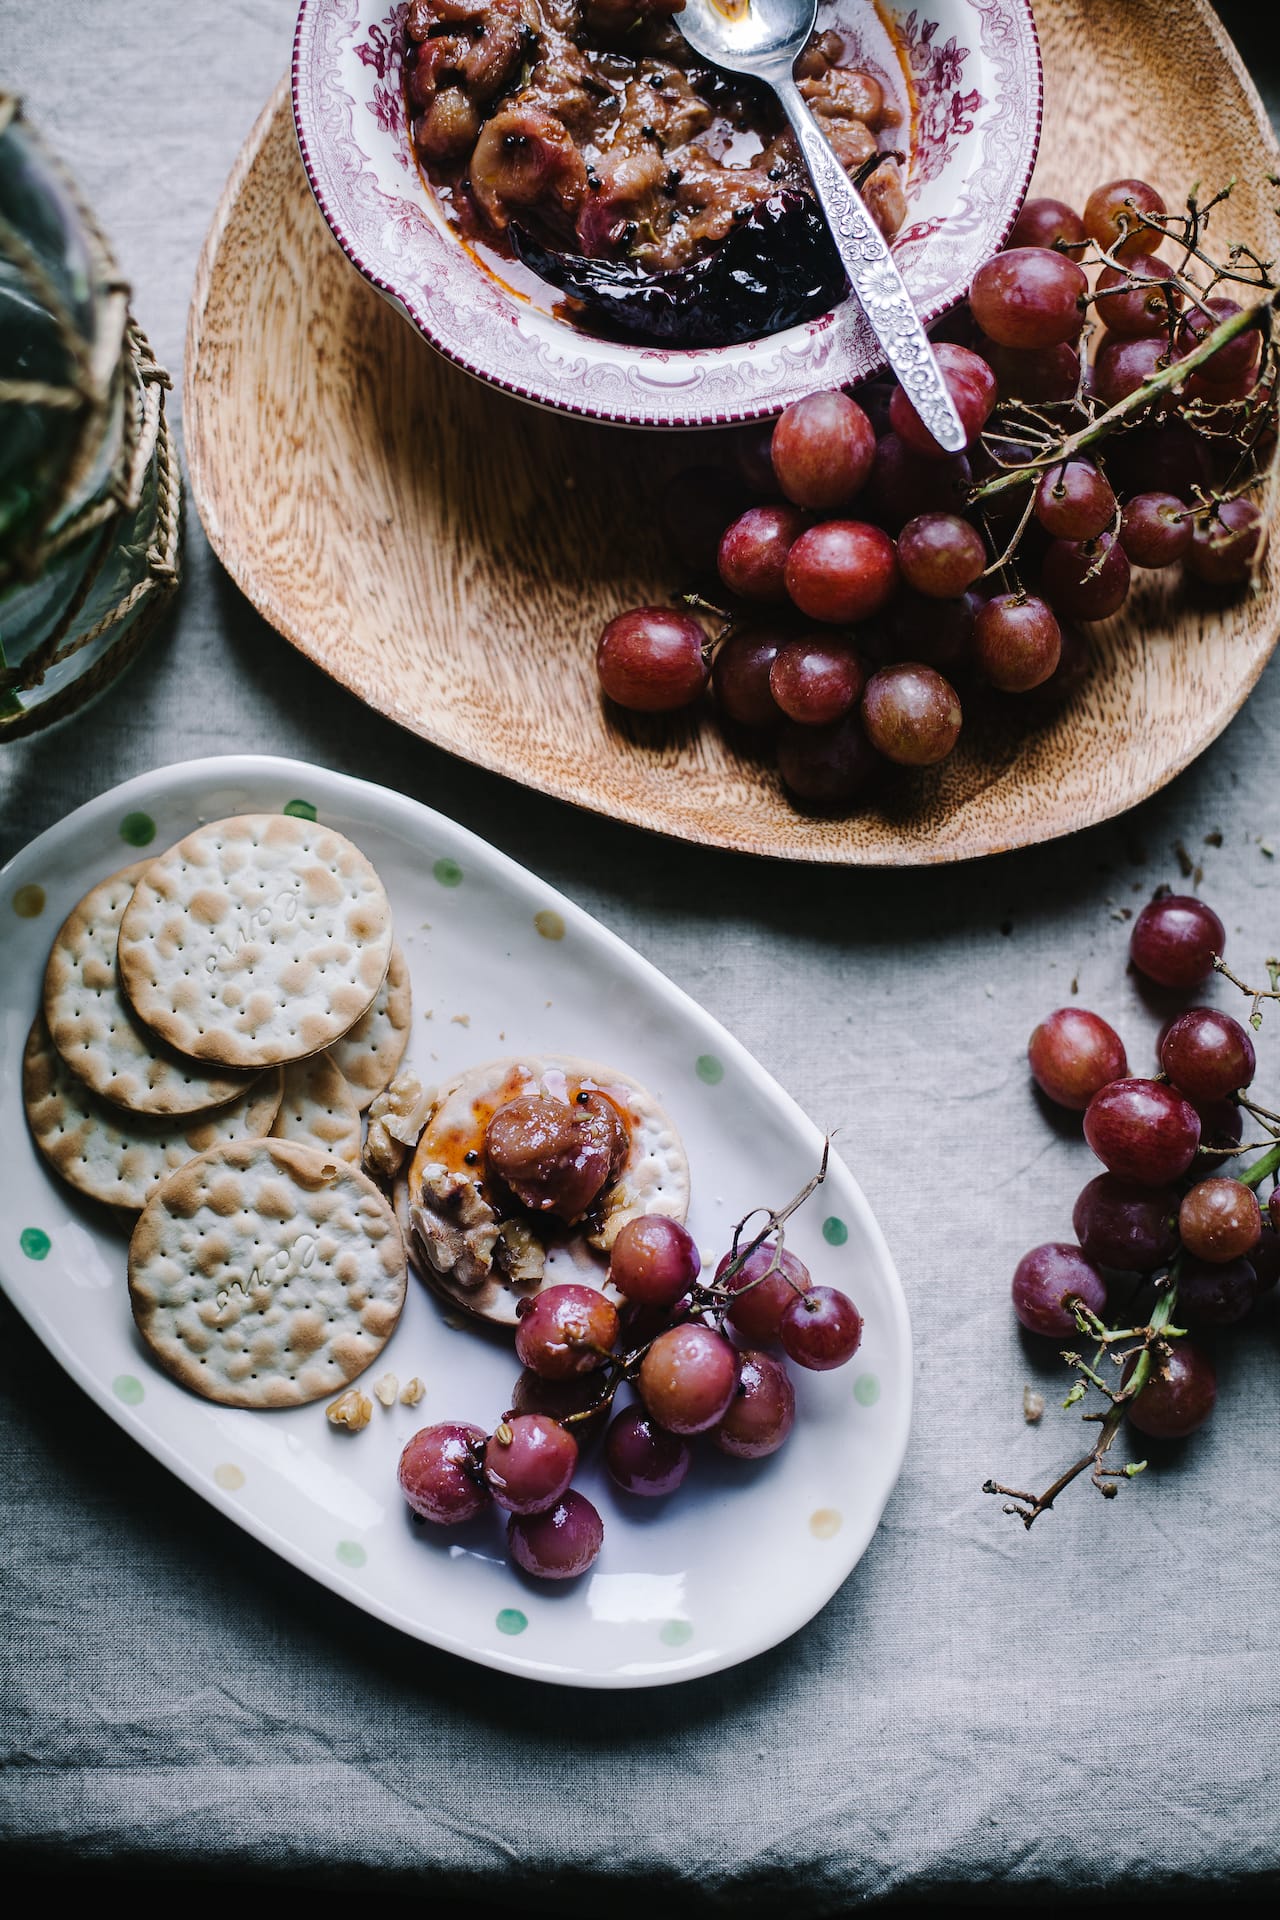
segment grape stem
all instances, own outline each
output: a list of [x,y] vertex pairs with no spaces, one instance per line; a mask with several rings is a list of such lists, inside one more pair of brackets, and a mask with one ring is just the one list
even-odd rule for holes
[[1213,959],[1213,968],[1253,1001],[1248,1019],[1250,1025],[1256,1031],[1261,1025],[1262,1018],[1261,1007],[1264,1000],[1280,1001],[1280,987],[1276,984],[1280,976],[1280,961],[1270,956],[1265,963],[1271,984],[1267,989],[1254,988],[1246,984],[1227,966],[1220,955],[1214,954]]
[[1264,327],[1269,334],[1271,316],[1280,298],[1279,289],[1264,300],[1221,321],[1190,353],[1152,374],[1146,382],[1076,432],[1063,437],[1056,445],[1024,464],[1004,471],[970,491],[967,502],[973,506],[1034,483],[1041,473],[1103,439],[1147,407],[1151,401],[1176,386],[1232,340],[1250,328]]

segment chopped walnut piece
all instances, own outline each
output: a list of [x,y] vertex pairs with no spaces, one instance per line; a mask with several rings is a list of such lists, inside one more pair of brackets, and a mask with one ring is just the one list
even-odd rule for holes
[[390,1181],[396,1176],[409,1152],[416,1144],[430,1110],[432,1095],[425,1091],[414,1072],[407,1070],[397,1076],[372,1102],[369,1109],[369,1126],[363,1154],[364,1169],[372,1175]]
[[497,1264],[510,1281],[518,1285],[539,1281],[544,1277],[546,1254],[543,1245],[529,1227],[516,1219],[507,1219],[498,1228],[494,1257]]
[[389,1408],[395,1403],[399,1389],[399,1383],[396,1375],[388,1370],[374,1383],[373,1394],[384,1408]]
[[402,1389],[399,1397],[401,1404],[412,1407],[418,1405],[424,1397],[426,1389],[422,1380],[415,1375]]
[[361,1431],[368,1425],[372,1417],[372,1401],[358,1389],[353,1387],[349,1389],[326,1408],[326,1419],[334,1426],[352,1433]]

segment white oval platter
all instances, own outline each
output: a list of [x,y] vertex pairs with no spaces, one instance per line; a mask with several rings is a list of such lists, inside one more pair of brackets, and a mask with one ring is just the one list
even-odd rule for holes
[[867,1548],[902,1465],[910,1418],[911,1340],[905,1300],[887,1247],[855,1179],[834,1156],[827,1182],[788,1227],[788,1241],[821,1279],[846,1287],[866,1318],[863,1346],[848,1368],[797,1377],[798,1417],[790,1442],[772,1459],[747,1465],[700,1446],[684,1489],[666,1502],[631,1500],[612,1491],[595,1450],[576,1479],[605,1515],[606,1543],[593,1571],[573,1584],[538,1583],[508,1565],[496,1513],[449,1532],[413,1524],[395,1483],[399,1449],[419,1426],[452,1417],[493,1427],[519,1370],[508,1340],[460,1326],[414,1277],[399,1329],[362,1386],[387,1369],[427,1385],[418,1408],[374,1406],[373,1424],[355,1436],[331,1428],[320,1405],[274,1413],[221,1409],[188,1393],[156,1369],[133,1327],[125,1280],[126,1241],[48,1173],[27,1136],[20,1096],[20,1061],[51,938],[71,906],[100,877],[207,820],[245,811],[310,810],[350,836],[374,862],[386,883],[413,978],[414,1022],[407,1060],[426,1082],[507,1050],[569,1051],[634,1073],[666,1104],[688,1147],[694,1185],[690,1224],[706,1261],[724,1251],[734,1221],[760,1202],[779,1205],[802,1186],[820,1159],[822,1134],[746,1051],[693,1001],[588,914],[462,827],[407,798],[319,767],[259,755],[204,759],[140,776],[91,801],[34,841],[0,873],[3,1157],[0,1161],[0,1285],[71,1378],[136,1441],[218,1509],[314,1579],[407,1634],[496,1669],[567,1685],[641,1688],[725,1669],[784,1640],[828,1602]]

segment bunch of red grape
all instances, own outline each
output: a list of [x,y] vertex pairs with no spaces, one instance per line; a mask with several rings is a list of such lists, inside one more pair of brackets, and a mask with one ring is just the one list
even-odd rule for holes
[[[1089,1331],[1105,1344],[1109,1294],[1125,1293],[1127,1318],[1142,1317],[1143,1285],[1156,1287],[1155,1307],[1145,1326],[1126,1330],[1139,1344],[1129,1352],[1119,1386],[1132,1382],[1135,1391],[1112,1402],[1145,1435],[1171,1439],[1191,1434],[1210,1417],[1216,1398],[1216,1374],[1210,1354],[1195,1339],[1163,1330],[1224,1327],[1242,1319],[1280,1276],[1280,1144],[1273,1144],[1237,1178],[1221,1170],[1240,1148],[1245,1111],[1274,1139],[1280,1128],[1249,1093],[1257,1064],[1250,1029],[1219,1009],[1191,1006],[1168,1017],[1157,1039],[1158,1075],[1131,1078],[1121,1038],[1097,1014],[1073,1007],[1056,1010],[1035,1028],[1027,1050],[1032,1076],[1048,1099],[1083,1114],[1084,1137],[1106,1170],[1086,1183],[1073,1208],[1074,1242],[1039,1246],[1020,1260],[1011,1285],[1015,1314],[1028,1331],[1061,1341]],[[1219,917],[1198,898],[1163,894],[1144,908],[1134,924],[1129,953],[1134,967],[1146,981],[1180,997],[1192,994],[1210,976],[1223,953],[1225,933]],[[1260,1206],[1257,1189],[1270,1177],[1273,1184],[1267,1206]]]
[[[414,1514],[439,1526],[455,1526],[493,1505],[507,1514],[507,1552],[525,1572],[552,1580],[576,1577],[593,1565],[603,1542],[603,1521],[595,1505],[571,1485],[580,1456],[578,1433],[587,1439],[613,1411],[602,1443],[607,1474],[624,1493],[647,1498],[669,1495],[683,1483],[693,1459],[692,1441],[703,1435],[722,1452],[747,1461],[772,1454],[787,1440],[795,1417],[795,1393],[781,1353],[802,1368],[824,1372],[849,1362],[861,1343],[862,1318],[846,1293],[812,1281],[808,1268],[778,1240],[764,1237],[779,1227],[780,1217],[740,1248],[738,1235],[710,1284],[702,1283],[699,1252],[685,1227],[655,1214],[627,1222],[612,1249],[609,1278],[624,1302],[621,1311],[591,1286],[553,1284],[528,1301],[517,1328],[516,1351],[524,1370],[515,1384],[512,1406],[490,1435],[473,1425],[447,1422],[424,1428],[407,1443],[400,1460],[399,1484]],[[634,1386],[636,1402],[613,1412],[623,1385]]]
[[[1082,217],[1057,200],[1027,202],[1004,251],[983,266],[934,349],[969,440],[966,453],[948,455],[936,444],[898,383],[882,377],[855,392],[817,392],[788,407],[772,427],[736,435],[722,469],[697,468],[676,480],[668,504],[672,535],[690,566],[705,566],[713,536],[718,598],[685,597],[723,620],[714,645],[692,610],[644,606],[612,618],[599,639],[596,664],[603,693],[625,710],[663,713],[692,705],[710,682],[721,721],[736,741],[773,751],[787,793],[800,805],[845,809],[871,796],[893,767],[931,767],[953,751],[962,725],[961,697],[1069,693],[1087,669],[1088,648],[1077,627],[1115,614],[1126,600],[1133,570],[1183,565],[1202,582],[1225,587],[1247,580],[1263,549],[1263,515],[1244,495],[1274,442],[1275,375],[1259,326],[1250,325],[1213,351],[1184,381],[1132,404],[1152,380],[1242,309],[1216,291],[1188,299],[1186,219],[1168,221],[1183,237],[1177,262],[1160,258],[1165,203],[1149,184],[1125,179],[1095,190]],[[1092,435],[1095,421],[1125,402],[1124,433]],[[1088,364],[1089,308],[1105,323]],[[1092,293],[1082,258],[1102,267]]]

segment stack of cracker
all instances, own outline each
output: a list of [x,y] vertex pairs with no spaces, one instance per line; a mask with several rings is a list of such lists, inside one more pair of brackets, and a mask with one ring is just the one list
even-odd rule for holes
[[405,1255],[394,1212],[360,1167],[363,1113],[394,1078],[408,1039],[411,989],[382,883],[364,854],[332,828],[292,816],[259,813],[204,825],[158,857],[103,879],[74,909],[55,937],[24,1059],[24,1101],[34,1143],[61,1179],[132,1224],[128,1279],[135,1320],[161,1365],[187,1386],[225,1405],[263,1407],[303,1404],[344,1386],[376,1358],[396,1324],[405,1297]]

